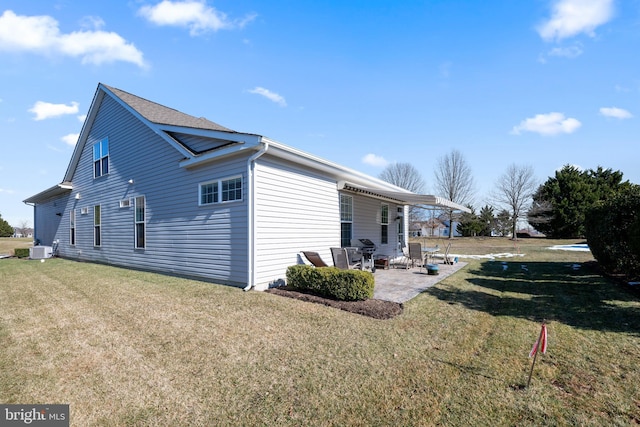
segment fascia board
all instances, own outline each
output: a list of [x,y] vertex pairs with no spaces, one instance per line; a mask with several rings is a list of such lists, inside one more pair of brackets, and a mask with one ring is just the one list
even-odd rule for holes
[[347,181],[356,183],[365,186],[374,186],[392,191],[411,193],[409,191],[374,177],[308,153],[267,138],[263,136],[262,140],[270,145],[269,155],[271,155],[285,159],[304,166],[324,172],[337,181]]

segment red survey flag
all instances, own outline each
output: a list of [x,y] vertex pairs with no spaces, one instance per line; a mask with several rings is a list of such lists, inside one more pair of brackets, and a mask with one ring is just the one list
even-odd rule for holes
[[532,349],[529,354],[529,357],[533,357],[537,353],[538,349],[544,354],[546,354],[547,344],[547,329],[546,324],[542,324],[541,331],[539,336]]

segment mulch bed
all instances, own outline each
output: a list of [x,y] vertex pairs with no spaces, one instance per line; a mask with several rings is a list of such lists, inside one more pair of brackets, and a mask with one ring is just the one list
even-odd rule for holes
[[375,299],[369,299],[362,301],[341,301],[303,292],[285,286],[268,289],[266,292],[303,301],[321,304],[349,312],[374,318],[383,320],[392,318],[402,313],[403,309],[403,304]]

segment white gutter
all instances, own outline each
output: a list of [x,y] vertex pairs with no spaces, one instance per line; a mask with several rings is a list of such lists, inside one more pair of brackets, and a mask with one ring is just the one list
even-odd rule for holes
[[247,179],[248,187],[247,191],[248,199],[247,203],[248,211],[248,267],[247,286],[242,290],[246,291],[250,290],[255,284],[255,280],[254,261],[256,257],[255,250],[255,232],[254,228],[255,222],[255,211],[254,207],[255,199],[255,190],[254,175],[255,161],[265,153],[266,153],[269,148],[269,143],[261,141],[260,142],[264,147],[247,159]]

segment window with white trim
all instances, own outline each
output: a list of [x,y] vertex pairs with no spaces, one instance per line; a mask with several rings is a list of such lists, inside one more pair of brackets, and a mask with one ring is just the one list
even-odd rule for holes
[[104,138],[104,139],[94,144],[93,145],[93,154],[94,174],[94,178],[98,178],[109,173],[109,145],[108,138]]
[[404,232],[404,207],[397,207],[397,214],[398,222],[397,220],[398,227],[397,231],[399,246],[400,249],[406,245],[405,241]]
[[218,203],[222,203],[242,200],[243,182],[241,176],[237,176],[203,183],[199,184],[199,204],[200,206]]
[[381,244],[388,244],[388,238],[389,218],[389,204],[382,204],[381,207]]
[[340,194],[340,210],[341,232],[341,247],[347,247],[351,246],[351,241],[353,233],[353,197],[351,196]]
[[71,209],[70,214],[70,245],[73,246],[76,244],[76,213],[75,209]]
[[146,231],[145,196],[139,196],[135,198],[135,217],[134,221],[135,233],[135,249],[144,249],[146,246]]
[[95,205],[94,208],[94,247],[100,247],[101,245],[101,205]]

